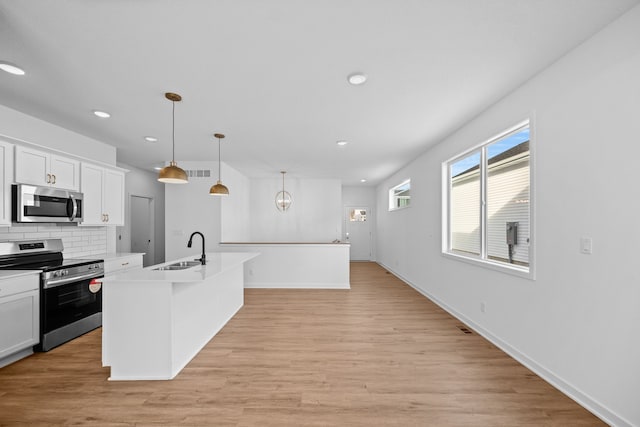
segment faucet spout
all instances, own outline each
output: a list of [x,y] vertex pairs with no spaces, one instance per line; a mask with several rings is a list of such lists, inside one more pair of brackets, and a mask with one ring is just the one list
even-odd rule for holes
[[205,239],[204,235],[200,232],[197,231],[192,233],[187,244],[187,247],[190,248],[192,247],[192,243],[194,235],[200,235],[202,242],[202,251],[201,258],[196,261],[200,261],[202,265],[206,264],[205,243]]

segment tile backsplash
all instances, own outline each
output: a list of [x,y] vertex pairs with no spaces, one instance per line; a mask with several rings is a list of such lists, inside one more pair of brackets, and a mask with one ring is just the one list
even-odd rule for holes
[[62,239],[64,248],[63,255],[68,258],[80,258],[86,256],[102,254],[107,252],[107,227],[82,227],[71,224],[41,224],[14,224],[10,227],[0,227],[0,242],[8,241],[58,238]]

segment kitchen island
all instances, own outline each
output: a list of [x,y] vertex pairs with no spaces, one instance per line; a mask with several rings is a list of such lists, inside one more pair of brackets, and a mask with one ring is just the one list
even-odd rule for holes
[[260,252],[260,257],[245,263],[245,288],[288,288],[311,289],[350,289],[349,257],[350,247],[349,243],[333,242],[221,242],[220,246],[224,251],[241,253],[246,252]]
[[256,257],[258,253],[207,253],[207,265],[179,266],[175,269],[169,265],[194,261],[191,257],[103,278],[103,365],[111,368],[110,380],[166,380],[174,378],[221,329],[244,304],[244,281],[243,264]]

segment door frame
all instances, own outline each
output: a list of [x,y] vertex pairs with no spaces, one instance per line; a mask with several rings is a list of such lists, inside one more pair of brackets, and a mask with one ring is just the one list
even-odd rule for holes
[[367,259],[359,260],[351,260],[351,255],[349,260],[357,262],[360,261],[366,262],[374,260],[374,248],[373,244],[374,240],[373,235],[373,228],[371,222],[373,218],[372,209],[368,204],[362,204],[356,205],[350,204],[352,205],[343,205],[343,241],[350,243],[350,241],[346,235],[348,231],[348,218],[350,210],[357,208],[362,208],[366,209],[367,213],[367,224],[369,231],[369,254]]
[[135,197],[147,199],[150,201],[149,206],[149,214],[150,218],[149,222],[151,241],[149,248],[148,255],[149,265],[155,265],[156,261],[155,246],[156,242],[155,227],[155,198],[150,195],[135,193],[128,193],[127,202],[127,215],[129,220],[126,226],[128,228],[129,242],[129,248],[132,249],[133,232],[131,227],[132,225],[132,198]]

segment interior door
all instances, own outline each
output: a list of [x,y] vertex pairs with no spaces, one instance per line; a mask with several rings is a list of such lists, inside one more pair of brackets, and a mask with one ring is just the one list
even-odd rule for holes
[[350,261],[369,261],[371,258],[371,243],[372,239],[370,226],[371,218],[369,208],[365,206],[351,206],[345,208],[345,229],[344,241],[350,243]]
[[136,253],[144,253],[143,258],[143,266],[145,267],[155,263],[153,246],[152,242],[153,230],[153,220],[152,199],[150,198],[131,195],[131,252]]

